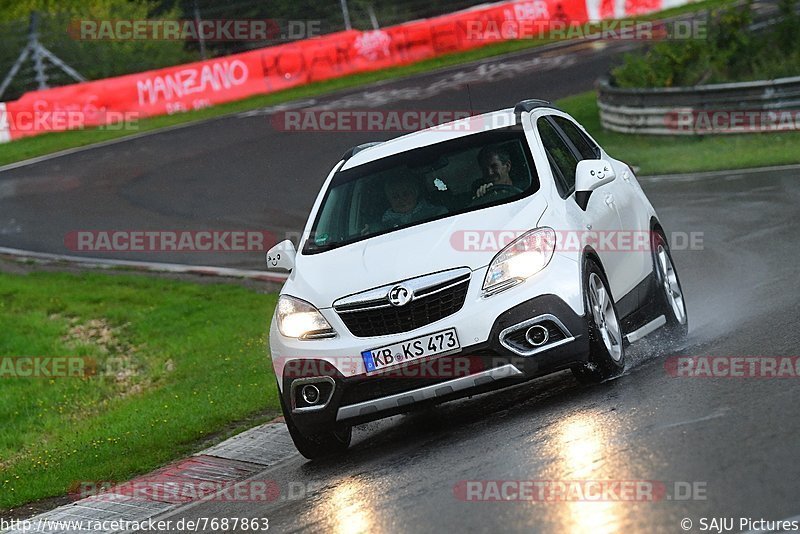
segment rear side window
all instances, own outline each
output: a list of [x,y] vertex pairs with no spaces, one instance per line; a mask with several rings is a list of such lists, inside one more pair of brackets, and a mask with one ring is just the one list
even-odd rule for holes
[[598,147],[571,121],[563,117],[556,116],[551,117],[558,127],[562,130],[578,151],[583,159],[598,159],[600,156]]
[[537,122],[537,128],[542,139],[543,144],[554,175],[557,187],[562,198],[569,196],[575,189],[575,173],[578,160],[572,150],[553,126],[545,117],[540,117]]

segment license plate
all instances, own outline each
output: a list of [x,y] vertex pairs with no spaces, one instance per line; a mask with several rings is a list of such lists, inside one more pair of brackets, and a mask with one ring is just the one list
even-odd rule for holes
[[460,349],[460,344],[454,327],[446,330],[375,349],[363,351],[362,356],[367,372],[371,372],[409,361],[440,355]]

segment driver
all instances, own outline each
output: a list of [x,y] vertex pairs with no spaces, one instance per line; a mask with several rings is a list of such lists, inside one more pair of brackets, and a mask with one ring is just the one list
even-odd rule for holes
[[506,186],[516,193],[522,191],[513,184],[510,176],[510,172],[512,167],[510,155],[506,151],[500,148],[492,146],[485,146],[478,154],[477,159],[483,175],[483,180],[476,183],[477,188],[473,198],[480,198],[489,193],[492,187],[501,185]]

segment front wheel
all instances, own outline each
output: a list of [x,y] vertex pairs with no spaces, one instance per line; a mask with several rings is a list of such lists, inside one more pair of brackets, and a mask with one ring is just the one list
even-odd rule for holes
[[294,423],[291,412],[286,407],[282,396],[279,392],[281,406],[289,433],[298,451],[307,459],[314,460],[338,454],[344,452],[350,446],[352,435],[352,426],[342,426],[334,430],[320,432],[309,435],[300,431]]
[[658,232],[653,232],[652,249],[654,253],[654,268],[658,289],[659,309],[666,319],[666,330],[678,339],[686,338],[688,331],[688,318],[683,293],[678,274],[675,268],[667,242],[663,235]]
[[572,369],[574,375],[581,383],[598,383],[623,373],[625,365],[625,355],[622,330],[618,318],[617,310],[606,278],[599,266],[593,261],[589,260],[586,264],[584,284],[584,291],[587,314],[590,351],[589,361]]

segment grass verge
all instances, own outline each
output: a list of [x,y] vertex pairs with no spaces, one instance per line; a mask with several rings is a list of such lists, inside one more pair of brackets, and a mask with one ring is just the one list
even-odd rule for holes
[[625,161],[640,168],[640,175],[695,172],[800,163],[800,132],[767,133],[702,136],[652,136],[623,134],[602,130],[594,91],[560,100],[558,105],[578,120],[595,138],[611,156]]
[[[8,509],[32,501],[69,492],[80,481],[121,481],[193,452],[204,438],[245,428],[280,413],[276,385],[267,357],[266,330],[276,299],[275,294],[263,294],[234,285],[193,283],[129,275],[35,273],[22,276],[0,273],[0,361],[7,375],[0,378],[0,421],[0,509]],[[81,378],[29,378],[8,376],[10,356],[83,356],[97,361],[97,374]]]
[[[98,128],[52,133],[26,138],[0,145],[0,166],[11,163],[68,149],[111,140],[144,132],[243,111],[247,111],[290,101],[315,97],[339,90],[354,88],[381,81],[401,78],[523,50],[554,42],[554,39],[543,38],[511,41],[490,44],[473,50],[448,54],[422,61],[411,65],[352,75],[307,85],[265,95],[261,95],[200,110],[149,118],[138,121],[136,130],[118,130]],[[697,2],[636,18],[636,20],[659,19],[708,9],[728,4],[735,0],[703,0]]]

